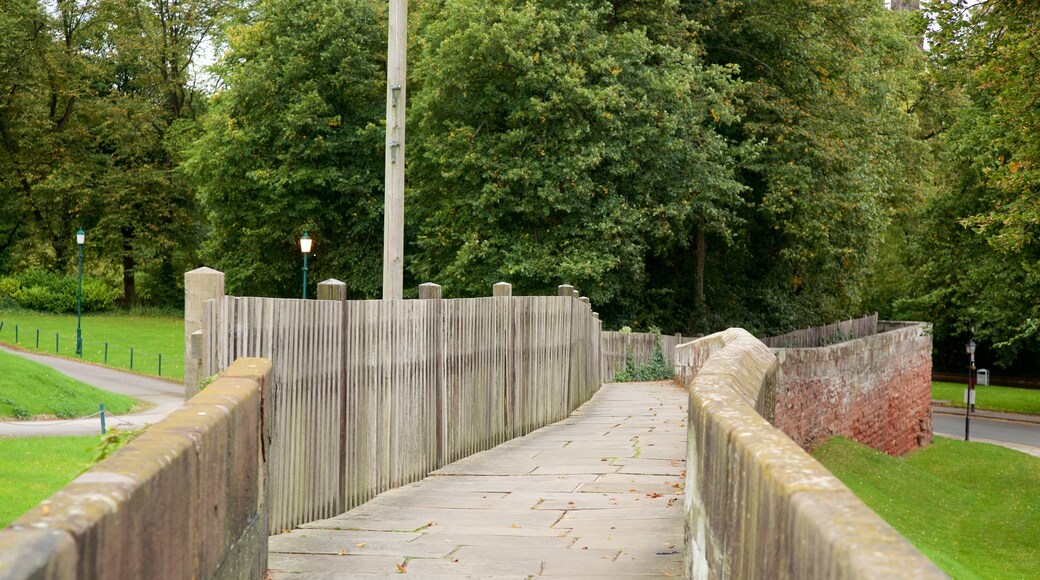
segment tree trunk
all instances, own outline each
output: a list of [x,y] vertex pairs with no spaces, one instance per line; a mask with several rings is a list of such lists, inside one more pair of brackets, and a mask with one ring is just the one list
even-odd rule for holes
[[128,227],[122,227],[120,231],[122,238],[123,264],[123,281],[124,293],[122,301],[125,306],[130,306],[136,301],[133,246],[134,232],[132,228]]
[[699,222],[696,234],[696,273],[695,290],[698,310],[704,305],[705,301],[704,281],[705,277],[706,245],[703,220]]

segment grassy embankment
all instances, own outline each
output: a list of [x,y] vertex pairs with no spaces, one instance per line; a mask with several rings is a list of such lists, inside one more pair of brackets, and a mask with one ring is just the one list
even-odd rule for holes
[[[1040,390],[994,386],[976,386],[976,409],[1015,413],[1040,415]],[[932,382],[932,399],[946,401],[945,405],[964,408],[963,395],[966,384],[942,382]]]
[[65,485],[77,476],[85,466],[89,464],[94,454],[93,448],[99,443],[99,435],[75,437],[49,437],[0,439],[0,526],[5,526]]
[[[84,315],[82,320],[83,360],[123,369],[131,369],[131,348],[133,352],[132,370],[143,374],[159,375],[159,355],[161,354],[161,376],[174,379],[183,378],[184,324],[182,317],[163,315],[145,315],[118,313]],[[79,358],[75,353],[77,319],[75,315],[56,315],[24,310],[0,311],[0,342],[37,352]],[[15,334],[16,324],[18,328],[17,344]],[[39,330],[39,344],[37,347],[37,330]]]
[[117,414],[128,413],[136,402],[130,397],[105,391],[75,380],[50,368],[5,352],[0,352],[0,417],[20,419],[45,418],[72,418],[98,413],[100,404],[105,404],[107,410]]
[[994,445],[937,438],[932,445],[903,458],[893,458],[847,439],[834,437],[820,447],[814,455],[866,503],[949,575],[956,579],[1035,578],[1040,566],[1040,554],[1036,544],[1040,531],[1040,459]]

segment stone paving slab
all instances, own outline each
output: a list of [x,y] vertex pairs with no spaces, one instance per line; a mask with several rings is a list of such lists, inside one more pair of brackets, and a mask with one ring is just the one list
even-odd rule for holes
[[381,577],[409,575],[427,578],[524,578],[541,577],[606,578],[682,575],[683,495],[687,393],[669,382],[606,384],[594,398],[565,420],[443,468],[426,479],[387,492],[340,516],[307,524],[269,540],[271,579]]

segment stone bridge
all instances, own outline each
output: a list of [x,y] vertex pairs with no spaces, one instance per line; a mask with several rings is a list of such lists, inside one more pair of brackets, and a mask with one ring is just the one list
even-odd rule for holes
[[331,281],[316,301],[224,297],[221,274],[207,270],[187,274],[186,337],[190,381],[220,371],[220,377],[196,394],[192,386],[186,405],[0,533],[0,578],[169,578],[344,577],[398,574],[487,577],[684,575],[696,578],[938,578],[944,575],[802,449],[830,434],[847,434],[893,454],[904,452],[930,439],[927,378],[931,344],[922,325],[875,323],[863,336],[823,348],[771,349],[739,328],[695,340],[671,336],[664,349],[675,368],[675,383],[608,383],[614,368],[627,357],[648,357],[655,337],[604,333],[590,305],[567,286],[555,297],[512,297],[507,285],[496,285],[493,297],[442,301],[436,288],[426,287],[422,301],[352,301]]

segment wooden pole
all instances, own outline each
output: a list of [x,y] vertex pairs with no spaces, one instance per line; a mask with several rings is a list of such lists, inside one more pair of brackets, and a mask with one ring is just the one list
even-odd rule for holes
[[383,267],[383,299],[401,299],[403,295],[403,259],[405,136],[406,74],[407,48],[407,0],[390,0],[388,47],[387,86],[387,114],[385,160],[384,244]]

